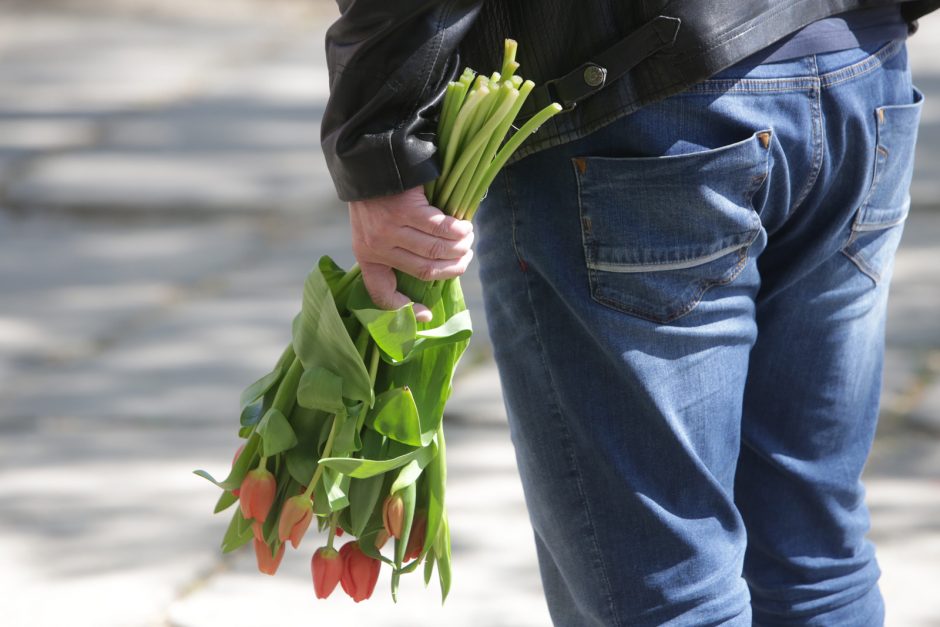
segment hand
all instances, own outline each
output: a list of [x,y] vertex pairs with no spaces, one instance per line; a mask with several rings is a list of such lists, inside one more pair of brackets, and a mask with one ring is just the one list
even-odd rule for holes
[[[364,284],[372,299],[378,306],[387,309],[397,309],[412,301],[398,290],[394,268],[426,281],[454,278],[465,272],[472,258],[473,228],[469,221],[454,219],[429,204],[422,187],[416,187],[395,195],[350,202],[349,209],[352,232],[352,250],[360,266]],[[431,310],[416,302],[413,309],[419,322],[429,322],[432,318]]]

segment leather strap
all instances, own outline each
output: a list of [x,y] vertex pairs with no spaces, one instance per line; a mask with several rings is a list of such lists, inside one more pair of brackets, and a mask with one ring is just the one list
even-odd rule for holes
[[599,91],[628,72],[645,59],[658,51],[675,43],[681,22],[677,17],[657,16],[608,49],[595,55],[591,59],[562,77],[547,81],[533,89],[520,111],[518,119],[527,119],[552,102],[558,102],[566,111],[574,108],[578,102]]

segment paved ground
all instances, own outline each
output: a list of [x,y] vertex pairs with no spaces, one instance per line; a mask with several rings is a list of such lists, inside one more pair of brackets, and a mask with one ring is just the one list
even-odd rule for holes
[[[0,5],[0,555],[0,614],[10,626],[269,626],[352,616],[347,624],[548,626],[528,523],[479,305],[479,284],[472,275],[465,283],[479,330],[449,409],[450,497],[455,568],[453,593],[442,609],[436,587],[425,593],[419,575],[405,579],[400,606],[391,610],[385,574],[372,601],[356,605],[342,595],[318,604],[311,593],[307,561],[317,539],[287,557],[274,580],[256,574],[250,553],[221,558],[216,547],[226,521],[210,515],[215,489],[189,473],[192,468],[224,469],[236,444],[233,428],[237,392],[275,360],[287,337],[303,276],[320,253],[349,264],[344,208],[336,201],[318,149],[318,123],[326,92],[322,34],[334,11],[330,3],[290,1],[218,0],[211,4],[174,0],[30,1]],[[940,626],[940,397],[940,182],[932,173],[940,162],[940,19],[933,19],[911,43],[916,81],[928,93],[912,213],[894,274],[882,428],[866,475],[875,539],[879,546],[891,626]]]

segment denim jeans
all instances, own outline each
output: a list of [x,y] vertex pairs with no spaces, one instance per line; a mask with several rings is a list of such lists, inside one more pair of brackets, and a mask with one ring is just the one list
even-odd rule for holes
[[875,432],[882,372],[886,301],[893,261],[910,203],[908,195],[922,95],[912,86],[905,43],[897,40],[869,49],[845,50],[769,64],[741,63],[686,91],[604,126],[581,139],[528,157],[502,171],[478,214],[479,255],[487,314],[548,605],[554,624],[568,627],[775,625],[875,626],[884,623],[884,609],[860,476]]

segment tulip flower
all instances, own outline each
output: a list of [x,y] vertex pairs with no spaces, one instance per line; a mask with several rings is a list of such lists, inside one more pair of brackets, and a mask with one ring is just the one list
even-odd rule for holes
[[357,603],[371,596],[378,578],[381,562],[363,553],[356,540],[345,544],[339,552],[343,560],[343,568],[340,582],[345,592]]
[[271,575],[275,574],[283,557],[286,544],[281,544],[276,555],[272,555],[270,547],[266,544],[256,539],[254,545],[258,568],[261,573]]
[[[236,451],[232,460],[232,466],[234,466],[245,447],[243,443]],[[234,496],[239,497],[240,495],[240,488],[236,488],[231,491]]]
[[403,560],[406,561],[417,558],[421,553],[425,539],[427,518],[423,512],[416,512],[414,520]]
[[383,529],[377,533],[375,540],[375,548],[379,551],[383,547],[390,537],[390,535]]
[[404,513],[404,505],[403,500],[400,494],[395,493],[389,495],[385,500],[383,504],[383,525],[385,530],[391,537],[400,538]]
[[263,525],[256,520],[253,521],[251,526],[254,538],[260,542],[265,542],[263,531]]
[[322,599],[326,598],[332,593],[342,576],[344,559],[335,549],[325,546],[317,549],[312,557],[311,566],[313,580],[316,597]]
[[311,523],[313,515],[311,498],[301,494],[289,499],[285,502],[278,521],[278,535],[281,542],[285,542],[289,539],[294,548],[298,548],[302,538]]
[[248,472],[241,484],[240,508],[245,519],[253,518],[260,522],[264,522],[273,504],[276,492],[276,483],[273,474],[264,468],[257,468]]
[[342,536],[344,532],[342,528],[340,526],[336,526],[335,529],[335,536],[338,537]]

